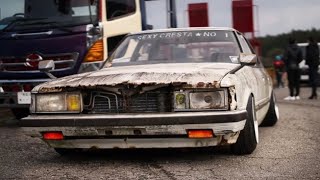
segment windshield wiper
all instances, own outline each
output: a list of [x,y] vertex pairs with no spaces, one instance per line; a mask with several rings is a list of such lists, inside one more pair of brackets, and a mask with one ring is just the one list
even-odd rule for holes
[[25,22],[36,21],[48,19],[49,18],[15,18],[9,22],[6,26],[6,27],[1,30],[1,32],[7,31],[14,27],[17,23],[18,24]]
[[48,18],[20,18],[12,21],[3,29],[0,31],[2,32],[10,30],[16,26],[19,25],[27,25],[25,26],[34,25],[49,25],[51,27],[56,28],[63,31],[71,33],[73,32],[72,30],[64,27],[59,24],[58,22],[54,21],[45,21],[43,20],[48,20]]
[[23,25],[48,25],[51,27],[59,29],[59,30],[71,33],[73,32],[73,30],[65,27],[64,26],[60,26],[62,25],[58,23],[60,22],[54,21],[35,21],[37,22],[25,23]]

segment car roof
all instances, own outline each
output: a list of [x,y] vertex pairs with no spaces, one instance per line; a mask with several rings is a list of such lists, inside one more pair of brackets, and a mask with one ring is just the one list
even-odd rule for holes
[[173,28],[161,29],[151,30],[147,30],[139,32],[134,33],[130,33],[130,35],[142,34],[157,33],[173,32],[182,31],[188,31],[205,30],[219,30],[234,31],[238,32],[238,31],[232,28],[226,27],[190,27],[188,28]]

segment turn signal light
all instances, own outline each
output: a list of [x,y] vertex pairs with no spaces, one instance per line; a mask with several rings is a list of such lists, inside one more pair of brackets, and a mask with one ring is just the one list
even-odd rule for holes
[[90,62],[103,61],[104,53],[104,49],[103,40],[99,40],[93,44],[89,50],[84,60],[84,62]]
[[67,98],[67,107],[68,111],[79,111],[80,113],[81,105],[80,96],[78,95],[68,95]]
[[213,131],[211,130],[190,130],[186,131],[188,132],[188,138],[211,138],[215,135],[213,135]]
[[63,140],[64,138],[63,134],[61,133],[63,132],[46,132],[44,133],[43,134],[43,139],[46,140]]

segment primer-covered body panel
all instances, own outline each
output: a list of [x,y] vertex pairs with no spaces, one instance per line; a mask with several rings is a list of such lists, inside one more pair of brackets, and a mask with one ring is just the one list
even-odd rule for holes
[[223,77],[230,71],[240,65],[235,64],[217,63],[179,63],[181,64],[176,63],[172,64],[158,64],[150,65],[128,66],[123,66],[106,68],[96,72],[75,75],[58,79],[54,81],[42,84],[34,89],[34,91],[42,91],[43,89],[47,89],[69,87],[106,86],[114,86],[124,84],[140,85],[143,84],[147,85],[154,84],[172,84],[176,83],[189,85],[196,87],[202,84],[202,86],[217,86]]

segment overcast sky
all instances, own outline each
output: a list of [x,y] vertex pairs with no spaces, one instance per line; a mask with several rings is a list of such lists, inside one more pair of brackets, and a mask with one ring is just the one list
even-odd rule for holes
[[[273,35],[289,32],[293,29],[303,29],[320,28],[320,0],[277,0],[279,1],[271,0],[254,0],[254,4],[258,7],[255,11],[255,22],[256,30],[259,30],[258,35],[263,36],[268,35],[266,34]],[[232,27],[232,19],[231,4],[232,0],[177,0],[178,23],[179,27],[188,27],[187,4],[192,3],[205,2],[209,3],[209,16],[210,26],[223,26]],[[165,12],[158,10],[166,8],[165,1],[153,2],[148,3],[147,9],[149,22],[155,26],[155,28],[165,28],[166,24],[166,16]]]
[[[258,32],[257,34],[261,36],[269,35],[273,35],[290,32],[293,29],[303,29],[320,28],[320,0],[254,0],[254,4],[259,8],[255,8],[255,27]],[[232,27],[232,19],[231,4],[232,0],[176,0],[177,6],[178,27],[187,27],[189,26],[187,10],[188,4],[191,3],[207,2],[209,5],[209,18],[210,26],[219,26]],[[156,28],[167,28],[166,1],[164,0],[160,0],[156,1],[147,2],[147,15],[148,23],[153,25]],[[0,0],[1,16],[5,16],[7,12],[11,12],[15,11],[19,12],[23,10],[23,7],[18,6],[16,3],[24,0]],[[5,2],[10,3],[10,6],[6,6],[3,9]]]

